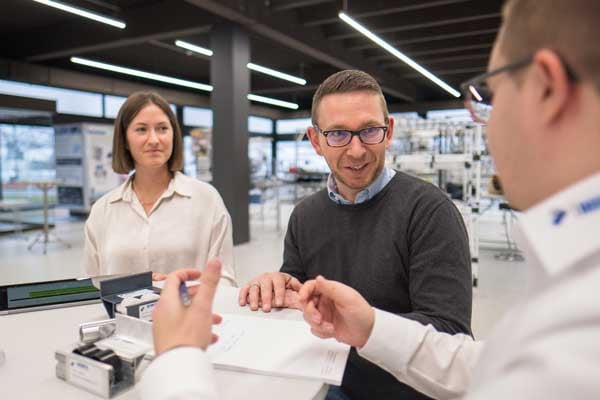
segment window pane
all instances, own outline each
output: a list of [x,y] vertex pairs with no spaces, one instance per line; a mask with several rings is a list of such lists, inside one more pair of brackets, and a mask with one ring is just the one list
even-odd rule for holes
[[211,129],[197,128],[190,131],[190,135],[184,137],[184,173],[189,176],[208,182],[212,181],[212,134]]
[[0,93],[5,94],[51,100],[57,101],[57,112],[61,113],[91,116],[98,117],[102,117],[102,95],[93,93],[75,90],[58,88],[46,86],[17,82],[0,80]]
[[442,110],[428,111],[425,117],[429,120],[443,120],[449,122],[472,122],[472,117],[469,111],[463,108],[464,109],[454,109]]
[[299,119],[295,119],[277,120],[276,125],[276,134],[298,134],[306,132],[307,127],[311,126],[311,118],[301,118]]
[[272,140],[267,138],[259,137],[254,137],[249,139],[249,143],[248,150],[250,162],[250,173],[253,180],[268,179],[272,173]]
[[295,168],[308,172],[323,173],[329,173],[329,168],[324,158],[317,154],[309,141],[281,141],[277,143],[277,173],[285,175]]
[[188,126],[199,127],[212,127],[213,123],[213,114],[211,109],[202,108],[194,107],[183,107],[183,119],[184,125]]
[[[55,180],[54,129],[51,127],[15,125],[0,124],[0,157],[1,161],[3,197],[9,199],[25,199],[36,202],[41,203],[41,192],[27,183],[31,181]],[[57,190],[53,189],[49,192],[51,201],[55,200]]]
[[248,128],[249,132],[256,133],[272,134],[273,125],[273,121],[271,119],[262,117],[252,116],[248,116]]
[[116,118],[117,115],[120,108],[125,101],[126,97],[115,96],[109,95],[104,95],[105,118]]

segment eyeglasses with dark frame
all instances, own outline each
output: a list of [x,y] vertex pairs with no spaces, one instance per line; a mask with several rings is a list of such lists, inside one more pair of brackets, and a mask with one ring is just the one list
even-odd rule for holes
[[[510,72],[526,67],[533,61],[534,56],[530,55],[525,58],[479,75],[461,84],[461,89],[466,108],[469,110],[474,121],[484,124],[488,122],[492,109],[493,92],[487,83],[488,79],[501,73]],[[572,68],[561,58],[561,61],[568,77],[569,81],[573,83],[578,81],[578,77]]]
[[356,131],[341,129],[322,131],[318,126],[314,125],[315,130],[325,136],[328,146],[333,147],[343,147],[349,144],[354,136],[358,136],[362,143],[368,145],[373,145],[381,143],[384,139],[388,130],[388,126],[381,126],[367,127]]

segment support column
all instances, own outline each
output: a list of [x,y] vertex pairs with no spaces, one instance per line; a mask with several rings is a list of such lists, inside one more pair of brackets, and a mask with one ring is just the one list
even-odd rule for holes
[[221,195],[232,218],[234,245],[250,241],[249,226],[249,197],[250,175],[248,153],[248,128],[249,102],[247,98],[250,86],[250,75],[246,65],[250,60],[250,45],[247,33],[236,25],[216,25],[211,32],[211,48],[214,54],[211,60],[211,83],[214,88],[211,94],[211,105],[213,112],[213,131],[212,135],[213,155],[212,167],[213,183]]

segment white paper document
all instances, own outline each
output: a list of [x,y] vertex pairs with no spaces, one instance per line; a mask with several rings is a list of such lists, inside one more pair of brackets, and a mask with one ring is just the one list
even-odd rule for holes
[[333,339],[322,340],[311,334],[309,326],[302,321],[279,320],[228,314],[223,314],[222,324],[213,326],[213,332],[219,335],[219,341],[209,347],[207,352],[216,368],[233,370],[285,377],[314,379],[335,385],[341,385],[343,375],[350,347]]

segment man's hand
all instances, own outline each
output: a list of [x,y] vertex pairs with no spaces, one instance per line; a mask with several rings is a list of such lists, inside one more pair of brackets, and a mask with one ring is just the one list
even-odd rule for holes
[[167,277],[167,275],[163,273],[157,272],[156,272],[152,274],[152,280],[155,281],[162,281],[166,279]]
[[[216,335],[212,334],[212,323],[217,324],[221,322],[221,317],[212,313],[212,305],[217,286],[221,275],[221,262],[215,259],[209,261],[202,273],[196,269],[182,269],[169,274],[161,294],[160,300],[153,311],[153,330],[155,350],[157,355],[179,346],[188,346],[197,347],[205,350],[209,344],[214,343],[217,339]],[[179,285],[183,282],[200,278],[200,285],[189,288],[191,302],[189,306],[184,306],[180,298]]]
[[280,308],[301,308],[298,299],[298,292],[303,285],[297,279],[286,273],[276,272],[271,272],[263,274],[252,280],[240,289],[239,296],[239,302],[240,306],[250,305],[251,310],[257,311],[261,304],[263,312],[269,312],[273,307]]
[[365,345],[373,329],[375,313],[373,309],[357,291],[345,285],[335,281],[330,281],[320,276],[315,280],[307,281],[300,290],[299,299],[304,311],[304,318],[311,328],[311,332],[321,338],[332,338],[360,349]]

